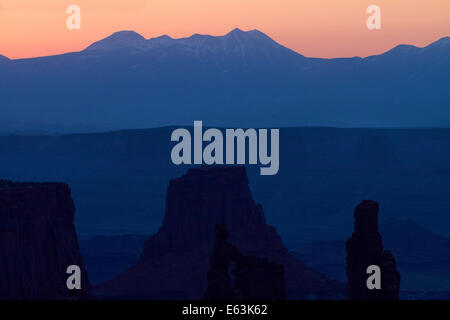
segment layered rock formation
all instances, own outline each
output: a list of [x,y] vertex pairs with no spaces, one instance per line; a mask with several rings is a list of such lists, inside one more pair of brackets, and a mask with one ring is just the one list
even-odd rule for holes
[[[347,240],[347,274],[348,298],[351,300],[359,300],[398,299],[400,286],[400,275],[396,267],[395,259],[389,251],[383,251],[382,239],[378,231],[378,203],[370,200],[363,200],[356,208],[354,213],[355,225],[355,230],[351,238]],[[370,275],[366,273],[368,266],[375,265],[381,268],[381,289],[368,289],[367,284],[367,280]]]
[[224,224],[228,227],[230,244],[237,246],[242,254],[265,258],[283,266],[285,270],[287,296],[291,298],[304,298],[337,297],[342,289],[342,285],[309,268],[290,254],[283,246],[274,228],[266,224],[262,207],[253,201],[249,187],[245,167],[225,167],[212,166],[189,169],[188,173],[179,178],[171,180],[167,191],[165,215],[162,226],[157,233],[146,242],[140,261],[114,279],[96,288],[96,294],[101,297],[110,298],[160,298],[201,299],[207,287],[207,274],[209,267],[209,259],[215,239],[214,228],[215,224]]
[[[90,291],[87,274],[84,269],[81,257],[74,225],[74,206],[68,185],[61,183],[15,183],[8,181],[0,180],[0,299],[51,299],[86,298]],[[70,275],[65,272],[70,265],[78,265],[81,269],[81,290],[68,290],[66,284],[67,279]]]

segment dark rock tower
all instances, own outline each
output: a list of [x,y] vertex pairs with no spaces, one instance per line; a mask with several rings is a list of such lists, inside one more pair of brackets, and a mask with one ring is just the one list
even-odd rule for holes
[[284,267],[270,260],[253,256],[244,256],[238,251],[237,247],[228,243],[228,232],[225,224],[216,224],[215,229],[216,238],[210,260],[210,265],[207,276],[208,283],[205,298],[212,300],[237,299],[248,300],[277,300],[286,299]]
[[[355,230],[351,238],[347,240],[347,273],[348,299],[353,300],[377,300],[398,299],[400,284],[400,275],[397,270],[395,260],[389,251],[383,251],[382,239],[378,231],[378,203],[370,200],[363,200],[356,208],[354,213],[355,225]],[[365,272],[370,265],[375,265],[381,268],[381,289],[368,289],[366,283],[369,276],[371,276]]]
[[215,227],[215,232],[216,236],[210,260],[210,266],[207,275],[208,286],[205,298],[212,300],[223,300],[235,298],[233,290],[233,285],[230,273],[230,266],[242,257],[235,246],[228,243],[228,232],[226,226],[223,224],[217,224]]

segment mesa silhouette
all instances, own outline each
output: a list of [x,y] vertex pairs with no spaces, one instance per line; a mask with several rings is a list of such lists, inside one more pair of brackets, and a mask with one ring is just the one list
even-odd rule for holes
[[[74,215],[75,209],[68,185],[61,183],[14,183],[10,181],[0,180],[0,299],[84,299],[90,296],[90,288],[87,273],[83,265],[74,224]],[[81,270],[81,290],[67,290],[66,281],[69,276],[66,272],[68,265],[78,265]]]
[[330,279],[308,267],[291,255],[283,246],[274,228],[266,224],[262,207],[253,201],[249,187],[245,167],[225,167],[214,166],[189,169],[188,173],[179,178],[171,180],[167,191],[165,215],[162,225],[157,233],[149,238],[145,245],[139,262],[109,281],[94,288],[95,294],[98,298],[153,299],[201,299],[205,295],[210,258],[214,243],[214,225],[223,223],[228,228],[230,244],[237,246],[242,254],[263,258],[283,266],[286,280],[286,293],[288,298],[331,298],[342,297],[344,290],[343,284]]

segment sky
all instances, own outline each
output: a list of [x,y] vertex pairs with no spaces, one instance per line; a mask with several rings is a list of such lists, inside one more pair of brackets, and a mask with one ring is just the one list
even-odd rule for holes
[[[237,27],[245,31],[255,29],[262,31],[279,43],[309,57],[322,57],[326,58],[359,56],[363,57],[384,52],[399,44],[410,44],[422,47],[445,36],[450,36],[450,0],[285,0],[96,0],[0,0],[0,53],[12,59],[51,55],[82,50],[92,43],[120,30],[133,30],[148,38],[166,34],[174,38],[189,36],[195,33],[215,35],[223,35]],[[370,15],[365,12],[369,5],[377,5],[381,11],[381,30],[369,30],[365,24]],[[67,28],[66,22],[70,15],[65,12],[70,5],[78,5],[81,11],[81,28],[73,30]]]

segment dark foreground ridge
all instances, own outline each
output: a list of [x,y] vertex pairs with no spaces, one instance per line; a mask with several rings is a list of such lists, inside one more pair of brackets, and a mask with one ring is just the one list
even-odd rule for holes
[[[351,238],[347,240],[347,263],[348,297],[349,300],[399,300],[400,282],[401,277],[397,269],[395,260],[391,252],[387,251],[383,251],[382,239],[378,231],[378,203],[370,200],[363,200],[356,208],[354,213],[355,225],[355,230]],[[374,289],[369,290],[366,283],[367,279],[371,275],[366,273],[367,267],[375,265],[381,269],[381,290]]]
[[95,294],[101,298],[200,299],[204,297],[207,287],[207,276],[210,258],[215,239],[214,228],[217,223],[227,225],[229,236],[229,243],[238,247],[241,254],[269,260],[284,267],[287,298],[342,298],[344,286],[340,283],[330,279],[308,267],[289,253],[282,243],[274,228],[266,224],[262,207],[253,201],[249,187],[245,167],[202,167],[191,169],[181,177],[170,181],[166,197],[166,205],[163,223],[158,232],[146,242],[140,261],[113,279],[95,288]]
[[[86,298],[90,291],[87,274],[83,266],[75,229],[73,222],[75,209],[68,185],[63,183],[15,183],[8,181],[0,180],[0,299],[51,299]],[[67,290],[66,281],[69,276],[66,272],[69,265],[78,265],[81,269],[81,290]]]

